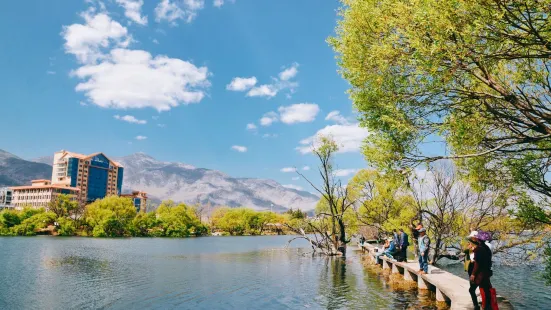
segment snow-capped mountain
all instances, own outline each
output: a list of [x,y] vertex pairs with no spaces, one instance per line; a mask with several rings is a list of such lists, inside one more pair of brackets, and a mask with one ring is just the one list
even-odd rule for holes
[[319,199],[318,197],[308,192],[287,188],[272,180],[247,178],[233,178],[219,171],[200,168],[181,163],[171,162],[161,162],[143,153],[137,153],[132,155],[114,159],[124,166],[123,190],[141,190],[147,192],[150,196],[160,199],[169,199],[191,203],[211,204],[213,206],[225,206],[236,207],[243,206],[266,210],[271,208],[275,211],[283,211],[291,208],[295,209],[299,208],[305,211],[312,210]]

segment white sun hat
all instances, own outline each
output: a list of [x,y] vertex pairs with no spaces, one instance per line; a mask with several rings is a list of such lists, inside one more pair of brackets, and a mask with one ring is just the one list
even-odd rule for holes
[[477,238],[478,236],[478,231],[471,231],[470,236],[469,234],[468,238],[474,238],[472,237]]

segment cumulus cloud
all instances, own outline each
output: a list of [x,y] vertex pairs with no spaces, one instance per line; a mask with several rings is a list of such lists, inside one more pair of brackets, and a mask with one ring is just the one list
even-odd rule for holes
[[275,112],[272,111],[265,114],[264,115],[260,120],[260,124],[263,126],[269,126],[273,123],[278,121],[278,114]]
[[145,140],[148,138],[145,136],[139,135],[134,138],[137,140]]
[[103,57],[102,50],[114,45],[120,47],[126,47],[131,42],[131,38],[128,34],[127,28],[123,27],[120,23],[114,21],[105,13],[94,14],[93,10],[89,10],[81,14],[85,22],[84,24],[74,24],[63,27],[62,35],[65,40],[65,48],[66,52],[75,55],[77,59],[80,63],[94,63]]
[[146,25],[148,21],[146,16],[142,16],[141,13],[141,9],[143,5],[143,0],[116,0],[117,4],[124,8],[126,17],[136,23],[142,25]]
[[311,169],[309,166],[304,166],[302,169],[302,170],[307,171]]
[[266,85],[261,85],[257,87],[250,89],[246,96],[251,97],[273,97],[277,94],[279,90],[275,87],[272,85],[268,85],[264,84]]
[[197,15],[198,11],[204,8],[204,0],[185,0],[179,1],[163,0],[156,6],[155,11],[156,21],[159,22],[166,21],[173,25],[176,25],[176,21],[180,19],[185,21],[186,23],[190,23]]
[[315,118],[319,111],[319,107],[317,104],[307,103],[300,103],[287,106],[283,107],[279,107],[280,119],[283,123],[287,124],[291,124],[303,122],[311,122],[315,120]]
[[272,83],[262,84],[256,87],[257,81],[256,77],[246,78],[241,78],[237,77],[232,80],[230,84],[228,84],[226,88],[233,91],[247,91],[246,96],[249,97],[264,97],[271,98],[275,96],[280,92],[284,90],[289,90],[289,92],[294,93],[295,89],[298,85],[298,83],[290,80],[298,74],[298,64],[294,63],[291,67],[285,69],[278,74],[278,78],[272,78]]
[[297,185],[291,184],[285,184],[287,185],[283,185],[283,187],[296,190],[301,191],[303,190],[303,188]]
[[295,172],[296,170],[296,168],[292,167],[287,167],[283,168],[279,171],[286,173]]
[[277,134],[273,134],[265,133],[267,134],[263,134],[262,137],[263,138],[267,139],[268,138],[275,138],[279,136]]
[[235,77],[226,87],[227,90],[236,91],[244,91],[249,89],[256,85],[257,81],[256,77],[252,76],[254,77],[247,78]]
[[360,169],[338,169],[336,170],[335,171],[335,175],[338,177],[345,177],[356,173]]
[[246,152],[247,151],[247,147],[243,146],[235,145],[234,144],[231,148],[236,151],[242,153]]
[[331,137],[336,142],[339,147],[339,153],[356,152],[359,150],[363,141],[369,134],[367,129],[360,127],[359,124],[351,124],[347,125],[335,125],[327,126],[320,130],[314,135],[300,141],[300,145],[296,148],[300,153],[305,154],[312,152],[312,147],[318,147],[320,142],[320,137]]
[[220,7],[224,4],[224,0],[214,0],[213,4],[214,6],[219,8]]
[[73,71],[72,75],[85,80],[77,85],[76,90],[84,92],[91,102],[101,107],[126,109],[131,108],[153,108],[159,111],[166,111],[181,104],[199,103],[205,95],[204,90],[210,85],[207,78],[209,74],[207,67],[197,67],[191,63],[178,59],[161,56],[152,57],[151,53],[141,50],[115,49],[99,64],[87,64]]
[[287,68],[283,71],[279,73],[279,79],[283,81],[286,81],[295,77],[298,72],[298,63],[294,63],[291,67]]
[[297,177],[292,177],[292,180],[295,181],[300,179],[300,177],[296,176]]
[[140,120],[131,115],[127,115],[123,116],[115,115],[114,118],[118,120],[124,121],[130,123],[141,124],[145,124],[148,122],[145,120]]
[[335,111],[331,111],[326,117],[325,120],[332,121],[333,121],[338,124],[349,124],[348,120],[343,116],[339,113],[341,112],[336,110]]
[[249,123],[248,125],[247,123],[246,129],[249,130],[256,130],[257,128],[257,126],[253,123]]

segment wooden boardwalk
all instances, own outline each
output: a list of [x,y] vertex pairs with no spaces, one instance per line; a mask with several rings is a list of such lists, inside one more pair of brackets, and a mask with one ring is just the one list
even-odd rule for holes
[[[415,261],[402,262],[398,262],[385,256],[380,256],[377,263],[382,265],[382,269],[391,269],[391,272],[397,274],[403,274],[404,280],[408,281],[417,282],[418,289],[428,289],[436,291],[436,300],[442,302],[446,302],[450,304],[452,310],[459,309],[474,309],[469,292],[469,281],[452,274],[436,267],[430,266],[429,274],[418,275],[419,263]],[[377,254],[380,253],[381,249],[371,244],[364,244],[364,249],[368,252],[370,257],[374,260]],[[506,310],[513,309],[512,305],[507,300],[500,296],[498,296],[500,310]]]

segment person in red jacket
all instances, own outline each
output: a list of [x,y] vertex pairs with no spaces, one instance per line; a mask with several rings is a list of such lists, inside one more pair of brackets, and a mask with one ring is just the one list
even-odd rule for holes
[[475,245],[473,250],[472,269],[470,273],[470,285],[469,292],[476,310],[480,309],[475,291],[478,286],[483,291],[487,297],[485,301],[485,305],[482,305],[484,310],[491,310],[490,289],[492,286],[490,280],[492,273],[491,269],[492,265],[492,252],[484,242],[480,242],[477,238],[469,238],[468,241]]

